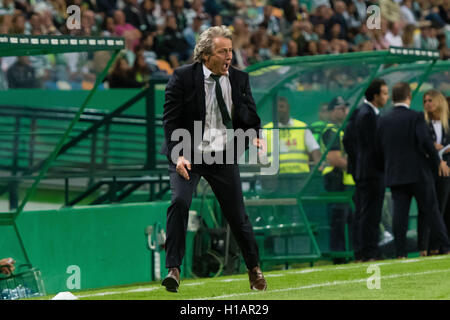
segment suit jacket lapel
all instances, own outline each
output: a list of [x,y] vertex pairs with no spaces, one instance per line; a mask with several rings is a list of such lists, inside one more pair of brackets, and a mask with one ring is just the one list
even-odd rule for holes
[[369,104],[365,104],[366,106],[367,109],[368,107],[370,114],[373,115],[371,116],[377,120],[375,121],[379,121],[376,119],[379,119],[380,113],[377,114],[373,108]]
[[370,105],[369,104],[365,104],[365,106],[370,114],[374,116],[376,116],[375,112],[374,111]]
[[206,111],[205,92],[204,77],[202,65],[201,63],[196,63],[194,75],[194,82],[198,108],[200,109],[200,113],[202,118],[203,127],[204,126],[205,120]]

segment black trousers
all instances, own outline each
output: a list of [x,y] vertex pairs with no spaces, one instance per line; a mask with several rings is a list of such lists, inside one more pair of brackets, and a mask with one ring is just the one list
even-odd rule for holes
[[258,248],[255,239],[252,226],[248,217],[245,211],[239,169],[237,164],[223,165],[214,164],[210,165],[202,164],[198,165],[192,164],[192,171],[188,171],[190,179],[186,180],[176,172],[176,166],[170,163],[169,167],[170,183],[172,195],[171,204],[168,209],[167,214],[167,218],[166,259],[166,268],[180,267],[185,253],[185,243],[188,221],[189,210],[192,200],[193,193],[201,177],[204,177],[210,185],[220,205],[222,212],[226,219],[243,255],[247,268],[251,269],[259,264]]
[[[439,211],[438,203],[434,184],[431,176],[428,181],[390,187],[391,189],[394,208],[393,223],[394,242],[397,256],[407,256],[406,241],[406,237],[408,226],[410,205],[413,196],[416,200],[419,212],[423,214],[422,222],[425,226],[429,225],[431,231],[434,235],[439,246],[446,250],[450,249],[450,244],[449,240],[442,217]],[[422,248],[419,238],[419,250],[427,250],[427,247]]]
[[[346,203],[331,203],[327,205],[327,209],[330,219],[330,236],[329,245],[330,251],[346,251],[346,226],[352,226],[352,214],[350,205]],[[342,171],[335,169],[324,176],[324,184],[325,190],[332,192],[349,190],[352,187],[342,184]],[[352,237],[352,231],[350,227],[348,230],[349,242],[350,244]]]
[[[443,216],[444,225],[446,226],[447,236],[449,233],[449,219],[448,215],[450,210],[450,201],[448,201],[450,194],[450,178],[442,177],[436,177],[435,184],[436,192],[440,214]],[[431,250],[436,250],[443,249],[439,247],[439,241],[434,233],[430,233],[430,226],[426,224],[425,217],[424,213],[419,211],[418,222],[418,239],[419,247],[423,250],[427,250],[427,248]],[[428,241],[430,242],[428,246]]]
[[357,181],[356,186],[356,192],[358,204],[354,214],[359,217],[355,217],[354,228],[354,232],[358,236],[360,243],[358,249],[361,251],[355,250],[355,259],[358,252],[361,259],[365,260],[372,259],[379,257],[378,243],[379,241],[379,227],[381,220],[385,189],[383,180],[382,178]]
[[353,196],[353,200],[355,208],[354,213],[353,221],[352,223],[353,245],[354,256],[355,260],[364,260],[363,253],[362,237],[361,226],[361,195],[360,197],[361,190],[358,186],[358,182],[356,182],[354,195]]
[[[445,207],[442,212],[443,213],[443,217],[447,232],[448,235],[450,235],[450,200],[448,200]],[[448,195],[447,196],[447,200],[450,196],[450,191]],[[450,184],[450,181],[447,181],[448,184]],[[449,178],[448,180],[450,180]]]

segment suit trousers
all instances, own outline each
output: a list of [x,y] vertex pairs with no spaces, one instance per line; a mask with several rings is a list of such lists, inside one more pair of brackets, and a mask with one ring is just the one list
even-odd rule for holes
[[356,186],[356,190],[359,200],[359,222],[356,227],[360,236],[361,246],[361,254],[363,260],[376,259],[379,255],[378,245],[379,239],[379,227],[381,220],[385,189],[384,182],[382,178],[357,181]]
[[353,244],[354,258],[356,261],[364,259],[363,254],[362,234],[361,229],[361,194],[360,196],[361,190],[358,186],[358,182],[356,182],[354,195],[353,196],[354,207],[355,207],[353,220],[352,224]]
[[176,172],[176,166],[170,162],[169,166],[170,184],[172,194],[171,203],[167,212],[167,235],[165,247],[166,247],[166,268],[180,267],[185,253],[185,244],[188,222],[189,210],[192,200],[192,196],[201,177],[204,177],[211,187],[219,203],[222,212],[226,219],[243,255],[247,268],[251,269],[259,264],[258,248],[256,242],[251,223],[245,211],[239,169],[237,164],[220,164],[205,165],[207,164],[192,165],[192,170],[188,171],[190,179],[186,180]]
[[[353,230],[346,227],[352,225],[352,219],[353,219],[350,205],[346,203],[331,203],[326,205],[330,221],[330,240],[329,245],[330,251],[347,251],[346,240],[347,240],[349,245],[351,242]],[[324,184],[325,190],[331,192],[351,190],[352,186],[347,186],[342,183],[342,171],[335,169],[324,176]]]
[[[450,193],[450,178],[442,177],[436,177],[435,184],[436,191],[440,214],[443,216],[444,224],[446,226],[447,236],[450,230],[449,227],[447,214],[450,202],[448,200]],[[432,233],[430,235],[430,227],[425,223],[424,218],[425,215],[421,212],[419,212],[418,223],[419,228],[418,232],[419,242],[419,247],[424,248],[421,250],[439,250],[439,241],[436,236],[436,235]],[[427,245],[429,240],[430,242],[429,246]]]
[[[393,224],[394,241],[396,249],[397,256],[407,256],[406,241],[406,237],[408,226],[410,205],[413,196],[416,200],[419,212],[423,212],[423,223],[430,226],[432,234],[435,235],[437,243],[445,250],[450,249],[450,244],[443,220],[440,214],[436,194],[435,187],[431,176],[427,182],[420,182],[390,187],[392,194],[393,203],[394,207]],[[419,240],[419,250],[426,250],[427,248],[421,248],[420,239]]]

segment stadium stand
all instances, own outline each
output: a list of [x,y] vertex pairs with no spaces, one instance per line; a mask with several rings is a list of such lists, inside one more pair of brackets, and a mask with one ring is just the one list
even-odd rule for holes
[[[32,5],[26,1],[3,0],[0,4],[0,34],[50,35],[67,34],[81,36],[124,36],[126,40],[126,57],[132,78],[137,81],[147,80],[133,66],[139,61],[138,57],[143,54],[145,58],[147,73],[152,77],[170,74],[178,65],[192,62],[193,42],[201,31],[219,21],[233,29],[235,35],[233,64],[242,69],[258,62],[285,57],[378,50],[386,49],[389,45],[440,50],[441,59],[449,58],[450,16],[450,6],[448,0],[419,1],[407,0],[403,1],[397,0],[368,1],[362,0],[301,0],[297,1],[277,0],[236,0],[230,1],[212,0],[208,1],[196,0],[120,0],[95,2],[91,1],[38,1]],[[29,86],[54,89],[71,89],[90,88],[95,80],[95,75],[102,71],[98,63],[107,53],[102,52],[93,54],[79,53],[69,53],[56,58],[51,55],[30,57],[27,67],[34,70],[33,82],[17,83],[11,78],[0,76],[0,89]],[[74,3],[81,8],[80,29],[69,30],[66,24],[69,14],[66,9]],[[373,18],[367,10],[372,4],[379,4],[381,11],[380,29],[368,29],[367,20]],[[1,70],[6,74],[15,65],[16,57],[1,60]]]
[[[161,119],[164,85],[176,66],[192,62],[192,41],[207,26],[224,23],[235,31],[234,65],[249,72],[253,94],[263,123],[277,120],[273,102],[279,94],[286,95],[293,105],[293,115],[310,124],[317,120],[320,106],[341,94],[356,108],[367,82],[377,74],[385,78],[390,85],[401,80],[408,81],[417,91],[412,106],[418,110],[424,88],[435,87],[449,95],[449,62],[440,61],[449,58],[449,1],[377,1],[381,8],[380,30],[367,28],[369,0],[338,1],[318,0],[284,1],[155,0],[79,1],[37,1],[31,5],[26,1],[0,0],[0,34],[30,36],[125,37],[125,48],[121,53],[124,62],[122,72],[129,81],[118,81],[111,86],[113,71],[99,87],[99,97],[86,108],[43,178],[43,185],[65,191],[60,203],[64,209],[21,216],[20,230],[32,261],[42,269],[50,292],[62,290],[59,270],[67,267],[73,247],[79,242],[89,247],[78,258],[96,275],[85,284],[89,288],[159,279],[164,274],[147,255],[160,251],[163,262],[164,248],[142,250],[144,225],[163,231],[169,188],[166,174],[166,161],[158,152],[162,137]],[[1,195],[9,193],[10,210],[15,209],[47,160],[62,134],[76,116],[80,104],[86,96],[81,93],[93,87],[112,54],[106,51],[79,52],[37,54],[23,59],[20,54],[0,58],[1,121],[3,134],[0,138]],[[320,167],[326,156],[326,150],[318,166],[311,166],[312,174],[301,177],[299,187],[286,195],[264,190],[264,183],[250,171],[243,170],[242,179],[248,213],[254,224],[264,266],[281,265],[287,268],[293,263],[314,263],[320,259],[353,259],[349,222],[345,227],[345,251],[333,252],[329,247],[329,223],[324,206],[328,203],[352,203],[351,193],[330,193],[324,191]],[[201,185],[194,200],[192,224],[198,216],[199,225],[189,227],[186,261],[183,266],[183,277],[210,276],[235,272],[243,265],[217,204],[209,189]],[[75,3],[81,6],[81,29],[67,30],[67,7]],[[129,274],[117,276],[123,264],[113,265],[117,255],[130,255]],[[40,254],[55,243],[52,254],[62,258],[51,263]],[[0,226],[14,218],[13,213],[0,214]],[[388,236],[382,240],[389,246],[389,215],[382,229]],[[39,215],[43,235],[34,232],[34,223]],[[414,239],[415,220],[413,212],[408,239]],[[0,242],[13,255],[21,250]],[[40,245],[31,243],[32,236],[42,236]],[[102,261],[94,267],[89,260],[93,255]],[[15,232],[6,232],[5,241],[13,239]],[[85,204],[104,204],[93,208],[79,206]],[[389,197],[383,213],[389,214]],[[389,50],[391,43],[402,47]],[[71,238],[56,244],[55,239]],[[116,250],[104,250],[113,244]],[[86,229],[85,239],[79,231]]]

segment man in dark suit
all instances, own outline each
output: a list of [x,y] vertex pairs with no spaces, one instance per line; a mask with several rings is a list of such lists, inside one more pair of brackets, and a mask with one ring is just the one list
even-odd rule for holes
[[360,242],[360,252],[355,252],[355,259],[361,259],[364,261],[373,260],[379,258],[378,246],[379,234],[379,226],[381,219],[385,188],[382,173],[378,169],[376,153],[375,149],[377,120],[379,115],[379,109],[384,107],[388,99],[388,88],[384,80],[380,79],[374,79],[365,92],[365,99],[363,104],[359,107],[358,112],[355,118],[355,142],[356,156],[353,175],[356,186],[356,192],[359,203],[359,210],[355,211],[361,216],[354,219],[356,224],[354,229],[355,235]]
[[[262,152],[266,151],[265,142],[259,138],[260,122],[250,88],[248,74],[231,67],[232,51],[232,32],[224,26],[210,27],[200,35],[194,50],[195,63],[177,68],[166,86],[163,120],[165,135],[165,142],[161,152],[168,157],[172,200],[167,213],[166,266],[170,272],[161,284],[169,291],[177,292],[180,279],[180,267],[185,251],[185,240],[188,221],[188,213],[194,191],[202,175],[208,181],[219,202],[221,209],[242,252],[248,271],[251,290],[265,290],[267,285],[259,266],[258,248],[255,239],[252,226],[245,211],[237,160],[239,156],[236,151],[236,145],[230,147],[230,141],[236,141],[236,136],[230,138],[230,131],[240,129],[256,133],[249,139]],[[187,133],[182,142],[178,142],[180,132]],[[233,161],[229,162],[230,156]]]
[[411,101],[411,91],[408,83],[400,82],[393,87],[392,96],[395,108],[380,118],[377,128],[377,152],[384,167],[385,183],[391,189],[394,208],[393,223],[394,242],[398,259],[407,257],[406,238],[410,205],[413,196],[416,200],[419,210],[427,213],[427,219],[434,234],[446,252],[450,251],[450,243],[439,211],[433,179],[433,174],[444,176],[449,176],[449,169],[445,162],[440,160],[425,122],[423,114],[409,109]]

